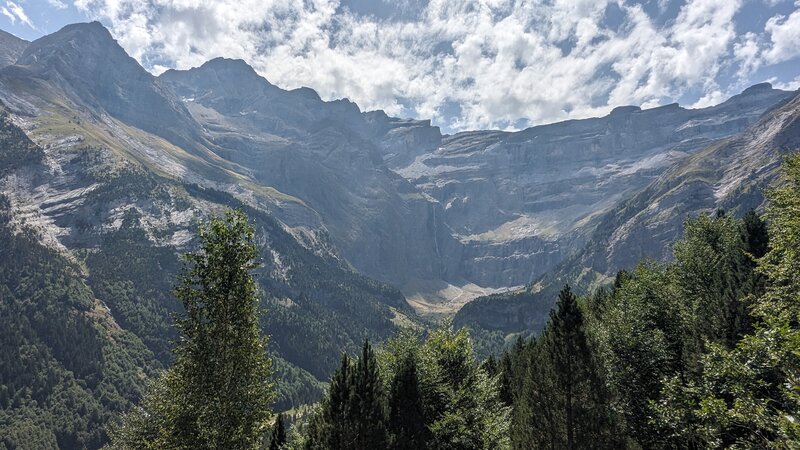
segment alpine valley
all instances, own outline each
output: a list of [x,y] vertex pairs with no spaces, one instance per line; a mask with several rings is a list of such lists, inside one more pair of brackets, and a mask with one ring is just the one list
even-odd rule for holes
[[[274,409],[284,412],[319,400],[342,352],[355,354],[365,339],[381,343],[402,329],[424,330],[445,319],[469,328],[481,356],[503,350],[516,336],[536,334],[545,326],[559,291],[568,282],[579,295],[613,282],[616,273],[648,258],[668,262],[686,218],[723,209],[737,216],[765,207],[764,190],[780,183],[780,166],[786,152],[800,148],[800,94],[759,83],[715,106],[691,110],[675,104],[648,109],[621,105],[604,117],[542,125],[515,132],[481,130],[445,135],[428,120],[396,119],[380,111],[363,111],[349,100],[324,101],[311,89],[282,90],[241,60],[218,58],[190,70],[169,70],[155,77],[125,52],[99,22],[73,24],[30,43],[0,31],[0,333],[2,344],[19,350],[0,354],[0,436],[28,439],[43,448],[100,448],[106,441],[104,425],[139,399],[152,376],[172,363],[173,315],[182,310],[172,291],[182,266],[180,255],[197,248],[197,224],[229,207],[241,208],[254,223],[261,264],[256,273],[266,314],[260,318],[276,372],[278,398]],[[63,411],[81,411],[65,423]]]

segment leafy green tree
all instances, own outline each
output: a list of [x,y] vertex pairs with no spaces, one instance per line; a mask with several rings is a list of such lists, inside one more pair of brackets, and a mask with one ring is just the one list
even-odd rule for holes
[[[703,358],[703,379],[695,388],[697,400],[692,404],[692,412],[699,418],[701,435],[706,446],[749,448],[800,448],[800,426],[796,417],[800,409],[800,299],[800,195],[800,156],[794,155],[785,161],[784,168],[787,182],[784,186],[767,192],[769,203],[766,213],[769,225],[769,249],[758,261],[758,273],[766,277],[766,290],[753,304],[754,331],[743,338],[733,350],[717,345]],[[751,253],[757,255],[757,249],[765,250],[766,246],[762,237],[748,244]]]
[[428,410],[426,422],[432,435],[432,447],[439,449],[500,449],[508,447],[509,410],[499,398],[499,383],[497,377],[491,378],[479,365],[475,359],[473,348],[466,329],[455,332],[449,328],[441,328],[430,333],[420,350],[420,363],[426,375],[425,402]]
[[[719,211],[715,217],[701,216],[686,222],[685,238],[675,245],[676,260],[667,271],[674,276],[673,284],[680,294],[683,326],[683,345],[680,363],[673,372],[665,374],[661,392],[657,399],[653,399],[654,413],[652,423],[660,431],[662,442],[678,445],[688,444],[699,447],[713,445],[710,437],[716,433],[705,418],[706,413],[695,406],[701,402],[708,384],[702,379],[706,357],[718,349],[732,349],[746,333],[752,330],[753,321],[749,311],[755,298],[763,293],[764,279],[755,270],[754,256],[764,253],[768,241],[763,222],[751,211],[744,220],[737,220]],[[720,445],[729,445],[724,439]]]
[[128,414],[123,424],[114,434],[114,446],[121,448],[228,449],[250,449],[259,447],[265,436],[272,416],[270,405],[274,397],[274,389],[271,379],[271,364],[266,354],[266,340],[260,336],[258,317],[259,297],[251,272],[256,266],[257,249],[253,241],[254,229],[243,212],[230,210],[221,218],[212,218],[199,228],[200,251],[186,255],[186,268],[175,291],[186,312],[176,322],[180,337],[175,350],[175,363],[154,385],[139,408]]

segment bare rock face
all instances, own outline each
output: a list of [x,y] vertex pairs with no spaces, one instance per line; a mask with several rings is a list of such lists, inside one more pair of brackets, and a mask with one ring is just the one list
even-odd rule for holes
[[463,267],[470,280],[485,286],[508,286],[524,284],[550,269],[564,257],[582,246],[596,225],[596,219],[624,199],[641,190],[672,166],[712,142],[741,132],[769,108],[791,94],[765,84],[755,86],[717,106],[698,110],[685,109],[675,104],[647,110],[636,107],[619,107],[603,118],[571,121],[535,127],[515,133],[489,131],[462,133],[444,138],[438,149],[416,156],[413,162],[395,170],[445,207],[445,221],[465,247]]
[[[363,112],[347,99],[325,102],[312,89],[283,90],[265,80],[243,61],[217,58],[189,71],[168,71],[155,78],[124,52],[101,24],[75,24],[27,45],[14,64],[0,70],[0,99],[19,117],[31,117],[28,130],[55,146],[82,139],[76,146],[97,146],[133,165],[142,164],[161,176],[225,192],[268,211],[299,239],[317,251],[340,257],[358,271],[401,286],[420,280],[494,288],[523,285],[552,269],[590,240],[604,214],[649,185],[671,167],[712,142],[733,136],[755,122],[768,108],[790,95],[766,84],[755,86],[715,107],[690,111],[675,104],[647,110],[632,106],[616,107],[608,116],[533,127],[519,132],[477,131],[444,136],[429,121],[392,118],[381,111]],[[646,246],[651,228],[637,228],[629,231]],[[636,252],[618,252],[619,258],[636,257]]]
[[193,117],[206,131],[205,135],[219,150],[219,155],[243,168],[262,185],[270,186],[298,198],[320,215],[335,244],[354,267],[367,274],[401,284],[412,278],[436,279],[457,274],[460,248],[446,227],[440,205],[422,194],[412,185],[389,169],[383,157],[390,154],[401,154],[421,144],[429,150],[428,140],[436,141],[440,134],[427,123],[392,119],[381,113],[362,114],[356,105],[346,100],[323,102],[311,89],[284,91],[270,84],[242,61],[215,59],[194,70],[165,72],[159,79],[182,98]]
[[[681,236],[684,219],[704,213],[712,213],[719,208],[741,215],[749,210],[763,208],[764,190],[778,182],[781,162],[784,154],[800,147],[800,92],[796,92],[764,114],[748,128],[733,137],[715,142],[697,151],[670,167],[643,189],[620,203],[598,218],[596,227],[582,248],[558,264],[546,274],[535,279],[530,288],[517,293],[477,299],[460,310],[455,319],[456,325],[470,325],[489,330],[510,333],[540,330],[560,288],[569,283],[575,290],[585,292],[605,281],[611,280],[617,271],[632,268],[643,259],[668,260],[671,256],[671,244]],[[730,102],[750,101],[770,89],[765,86],[755,86]],[[509,321],[509,315],[517,319]]]
[[25,49],[28,46],[29,42],[4,31],[0,30],[0,68],[14,64]]

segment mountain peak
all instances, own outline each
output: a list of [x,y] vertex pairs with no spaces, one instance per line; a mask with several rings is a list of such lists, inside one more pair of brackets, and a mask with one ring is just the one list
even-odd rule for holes
[[170,85],[175,92],[184,97],[194,97],[204,91],[224,91],[228,96],[241,97],[247,97],[268,91],[272,91],[278,89],[261,76],[246,62],[241,59],[233,59],[218,57],[205,62],[201,66],[183,70],[171,69],[160,75],[159,79]]
[[35,74],[42,75],[56,71],[66,79],[83,76],[85,80],[97,77],[97,70],[105,72],[112,70],[118,73],[125,73],[127,78],[133,74],[140,78],[148,73],[132,58],[122,48],[103,25],[98,22],[69,24],[56,32],[36,40],[29,44],[16,63],[25,66]]
[[206,67],[206,68],[219,67],[233,68],[249,72],[256,73],[254,69],[247,62],[240,58],[236,58],[216,57],[206,62],[200,66],[201,68]]
[[744,95],[756,94],[770,91],[774,90],[772,84],[768,82],[765,82],[753,85],[745,89],[741,94]]
[[12,34],[2,30],[0,30],[0,68],[15,64],[18,59],[30,43]]
[[641,111],[641,107],[629,105],[630,106],[620,106],[613,108],[611,112],[610,111],[610,115],[617,115],[628,114]]
[[178,145],[183,145],[191,148],[191,139],[186,137],[194,134],[194,130],[189,115],[184,106],[133,58],[129,56],[103,25],[98,22],[69,24],[58,31],[32,42],[19,58],[13,71],[3,70],[3,76],[16,78],[24,83],[34,79],[42,80],[52,91],[52,95],[68,97],[92,110],[103,111],[129,124],[163,137]]

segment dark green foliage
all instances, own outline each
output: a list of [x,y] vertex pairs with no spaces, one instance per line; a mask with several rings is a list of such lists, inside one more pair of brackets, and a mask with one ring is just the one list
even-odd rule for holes
[[354,398],[353,410],[358,411],[360,419],[355,422],[356,438],[353,442],[357,443],[355,448],[385,448],[388,438],[386,428],[387,417],[386,398],[383,381],[381,378],[376,357],[374,352],[368,341],[365,341],[360,358],[355,366],[353,385],[354,385]]
[[152,356],[136,337],[118,327],[101,303],[96,300],[80,275],[80,268],[56,252],[41,245],[29,229],[18,235],[8,226],[8,201],[0,195],[0,328],[0,428],[0,445],[10,448],[97,448],[106,441],[104,426],[114,413],[126,409],[140,394],[143,388],[142,373],[153,373]]
[[229,449],[258,448],[264,437],[267,422],[271,417],[270,405],[274,396],[271,380],[271,364],[266,355],[266,342],[260,335],[258,316],[259,297],[251,272],[256,266],[257,249],[253,241],[254,231],[243,212],[230,210],[221,218],[213,218],[199,229],[200,251],[186,255],[187,267],[176,288],[176,295],[183,304],[185,312],[177,321],[180,339],[175,350],[176,362],[152,388],[142,405],[145,419],[139,411],[132,412],[116,434],[115,447],[128,448],[145,447]]
[[0,177],[15,170],[15,169],[40,162],[44,156],[44,151],[32,142],[22,130],[12,124],[4,105],[0,101]]
[[549,325],[541,336],[527,344],[515,346],[514,359],[526,358],[516,369],[523,372],[522,388],[514,399],[513,425],[511,434],[512,446],[519,449],[542,448],[614,448],[621,445],[620,437],[615,428],[616,421],[601,369],[596,362],[586,334],[584,318],[576,297],[567,286],[560,293],[556,308],[552,311]]
[[278,414],[270,436],[270,441],[269,450],[280,450],[284,449],[287,443],[287,436],[284,422],[284,418],[283,414]]
[[306,448],[334,450],[347,449],[385,448],[388,442],[386,426],[387,420],[386,397],[375,354],[367,340],[363,346],[360,358],[354,364],[348,356],[343,355],[340,367],[333,375],[328,394],[323,401],[317,416],[312,422]]
[[406,355],[400,362],[396,372],[393,377],[389,391],[389,403],[390,407],[389,420],[389,431],[392,438],[391,448],[399,450],[415,450],[424,449],[430,440],[430,433],[425,424],[425,413],[416,359],[410,355]]
[[[411,334],[406,334],[388,343],[380,355],[381,366],[380,385],[383,393],[368,394],[367,398],[381,397],[387,402],[388,418],[378,407],[364,407],[364,400],[351,400],[359,395],[355,385],[366,386],[363,382],[357,383],[357,372],[366,370],[360,361],[371,353],[363,353],[358,363],[354,364],[346,356],[332,379],[328,393],[308,426],[306,449],[347,449],[380,448],[387,445],[391,448],[482,449],[507,449],[508,409],[499,399],[497,378],[489,376],[475,359],[466,330],[455,333],[448,328],[433,331],[423,342]],[[365,411],[364,415],[373,417],[366,428],[359,425],[360,418],[349,411]],[[356,430],[373,435],[367,439],[357,435]],[[354,442],[366,442],[368,446],[351,445]],[[368,393],[374,391],[362,387],[361,390]],[[372,373],[371,369],[363,373]]]

